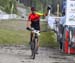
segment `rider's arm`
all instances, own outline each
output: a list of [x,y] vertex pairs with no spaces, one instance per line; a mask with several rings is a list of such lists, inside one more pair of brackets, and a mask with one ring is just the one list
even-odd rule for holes
[[29,15],[26,26],[27,28],[31,28],[31,19],[30,15]]
[[44,16],[44,18],[47,14],[46,12],[45,14],[43,13],[36,12],[36,14],[38,14],[40,16]]
[[32,28],[31,27],[31,21],[27,21],[27,23],[26,27]]

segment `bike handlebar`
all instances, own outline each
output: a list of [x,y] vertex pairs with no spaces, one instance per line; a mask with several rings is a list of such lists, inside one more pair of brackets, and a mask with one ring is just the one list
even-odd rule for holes
[[33,32],[34,33],[35,33],[39,36],[40,35],[40,31],[38,30],[33,29],[35,28],[29,28],[27,27],[26,29]]
[[36,30],[31,31],[35,33],[39,36],[40,35],[40,31]]

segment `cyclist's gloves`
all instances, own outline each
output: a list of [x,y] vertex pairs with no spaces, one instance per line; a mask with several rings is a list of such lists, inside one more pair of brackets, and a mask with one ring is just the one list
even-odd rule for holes
[[26,29],[30,31],[33,31],[34,29],[35,28],[31,28],[27,27]]
[[31,30],[28,26],[26,29],[31,31]]

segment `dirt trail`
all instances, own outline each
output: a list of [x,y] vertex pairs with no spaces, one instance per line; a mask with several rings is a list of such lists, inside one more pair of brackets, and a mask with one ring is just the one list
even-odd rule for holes
[[48,48],[41,48],[39,49],[39,53],[40,54],[36,55],[36,59],[34,60],[33,60],[30,58],[31,52],[29,47],[21,46],[15,46],[17,47],[13,46],[0,46],[0,63],[74,63],[75,61],[75,55],[66,55],[62,53],[60,53],[58,49]]

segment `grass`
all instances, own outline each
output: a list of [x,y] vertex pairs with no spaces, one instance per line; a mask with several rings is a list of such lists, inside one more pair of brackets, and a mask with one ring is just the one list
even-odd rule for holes
[[[1,21],[0,24],[0,44],[1,44],[5,45],[3,44],[16,45],[14,44],[19,45],[28,45],[29,44],[29,40],[30,36],[29,37],[30,32],[25,30],[25,21]],[[45,47],[53,46],[51,47],[57,46],[57,44],[54,36],[55,36],[53,32],[49,31],[47,32],[41,32],[41,34],[39,38],[40,40],[40,46],[47,46]],[[46,30],[45,24],[46,25],[45,23],[42,23],[41,28],[42,26],[42,30]]]
[[49,31],[47,32],[42,32],[40,38],[40,44],[41,46],[50,47],[57,47],[58,46],[56,40],[56,38],[54,32]]
[[15,45],[27,44],[29,39],[29,32],[24,31],[20,31],[10,30],[4,29],[0,29],[0,44],[8,44],[12,45],[17,44]]

